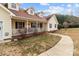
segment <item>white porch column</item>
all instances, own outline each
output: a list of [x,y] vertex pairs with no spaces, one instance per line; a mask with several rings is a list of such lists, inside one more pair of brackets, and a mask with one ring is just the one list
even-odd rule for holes
[[42,23],[42,32],[43,32],[45,28],[44,23]]
[[46,31],[46,24],[44,22],[43,25],[42,31]]
[[39,30],[38,27],[38,20],[36,23],[36,27],[37,31]]
[[29,33],[28,30],[28,19],[26,22],[27,34]]

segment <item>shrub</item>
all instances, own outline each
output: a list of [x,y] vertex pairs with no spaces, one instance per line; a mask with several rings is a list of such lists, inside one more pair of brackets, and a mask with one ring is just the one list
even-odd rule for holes
[[59,24],[58,27],[58,29],[60,29],[64,27],[63,25]]

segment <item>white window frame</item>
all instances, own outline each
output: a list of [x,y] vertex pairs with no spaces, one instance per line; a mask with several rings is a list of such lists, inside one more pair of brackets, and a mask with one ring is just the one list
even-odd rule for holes
[[57,28],[57,24],[55,24],[55,28]]
[[36,28],[36,22],[31,22],[31,28]]
[[1,36],[2,39],[3,37],[3,21],[0,21],[2,24]]
[[49,28],[52,28],[52,24],[49,24]]

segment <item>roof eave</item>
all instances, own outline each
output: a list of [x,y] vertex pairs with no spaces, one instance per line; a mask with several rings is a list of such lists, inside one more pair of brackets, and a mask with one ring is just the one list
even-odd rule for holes
[[13,19],[25,20],[26,21],[27,20],[31,21],[35,21],[47,23],[47,21],[45,20],[40,20],[42,21],[38,20],[40,19],[36,20],[32,18],[29,18],[17,16],[12,16],[12,20]]

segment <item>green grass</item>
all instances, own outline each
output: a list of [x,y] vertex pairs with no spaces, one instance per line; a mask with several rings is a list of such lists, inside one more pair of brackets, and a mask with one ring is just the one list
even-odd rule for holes
[[57,45],[57,43],[61,38],[61,37],[53,35],[45,34],[41,35],[40,35],[28,38],[21,40],[13,42],[3,43],[0,44],[0,55],[11,55],[15,56],[13,55],[21,56],[21,55],[23,56],[28,55],[26,56],[30,55],[33,56],[34,55],[38,55],[43,52],[49,49],[55,45],[56,43]]

